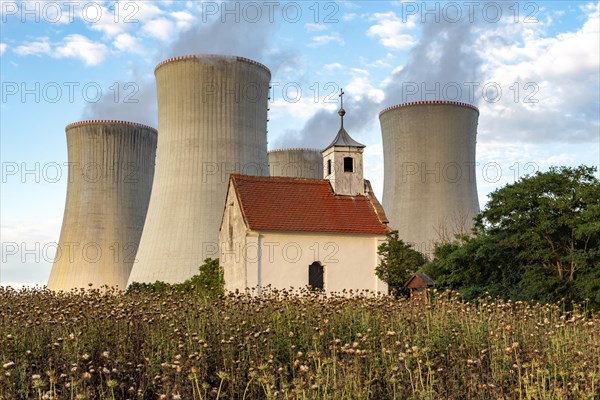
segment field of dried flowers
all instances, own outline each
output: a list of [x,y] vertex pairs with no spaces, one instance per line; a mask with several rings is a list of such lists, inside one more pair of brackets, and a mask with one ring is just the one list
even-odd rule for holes
[[565,314],[558,305],[533,305],[486,299],[476,305],[464,302],[454,293],[435,293],[431,303],[365,295],[325,297],[315,293],[274,292],[257,297],[234,295],[211,299],[180,293],[142,294],[54,294],[44,291],[0,289],[0,355],[3,366],[0,378],[0,399],[34,398],[71,399],[473,399],[599,399],[600,395],[600,319],[579,309]]

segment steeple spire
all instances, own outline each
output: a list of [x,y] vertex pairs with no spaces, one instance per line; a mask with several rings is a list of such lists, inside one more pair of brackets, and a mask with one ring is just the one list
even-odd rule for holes
[[341,119],[341,129],[343,129],[343,120],[345,113],[346,113],[344,108],[343,107],[343,96],[345,93],[344,94],[342,87],[340,90],[340,94],[339,94],[341,106],[340,105],[340,110],[338,111],[338,115],[340,115]]
[[351,138],[347,132],[344,127],[344,117],[346,113],[345,109],[343,107],[343,97],[344,93],[343,89],[340,89],[340,94],[338,95],[340,98],[340,108],[337,114],[340,116],[341,120],[340,119],[341,126],[336,136],[333,141],[326,149],[335,146],[364,148],[365,146]]

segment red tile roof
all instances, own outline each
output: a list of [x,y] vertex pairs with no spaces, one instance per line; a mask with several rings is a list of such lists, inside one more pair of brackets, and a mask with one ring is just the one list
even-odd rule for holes
[[336,233],[385,234],[388,230],[387,225],[382,222],[368,196],[359,195],[355,196],[335,195],[329,181],[324,179],[311,179],[276,177],[261,177],[232,174],[231,178],[247,225],[253,230]]

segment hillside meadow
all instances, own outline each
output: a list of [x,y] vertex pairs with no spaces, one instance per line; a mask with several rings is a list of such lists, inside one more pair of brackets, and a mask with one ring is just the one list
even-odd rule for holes
[[102,293],[98,291],[55,294],[45,290],[14,290],[0,288],[0,356],[2,364],[0,399],[371,399],[596,399],[600,397],[600,319],[578,305],[567,313],[564,304],[542,305],[485,298],[477,303],[466,303],[454,292],[430,292],[431,300],[409,300],[363,293],[347,293],[327,297],[307,290],[263,292],[261,296],[234,294],[213,298],[172,291],[161,293]]

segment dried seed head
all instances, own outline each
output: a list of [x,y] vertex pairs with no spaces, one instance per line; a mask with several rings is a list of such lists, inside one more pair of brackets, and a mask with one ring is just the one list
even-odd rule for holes
[[8,362],[4,364],[3,363],[3,368],[8,370],[9,369],[13,368],[15,365],[15,363],[11,361],[9,362]]

